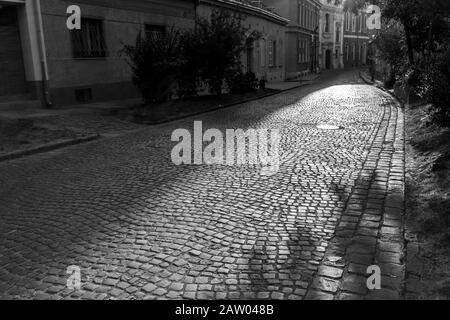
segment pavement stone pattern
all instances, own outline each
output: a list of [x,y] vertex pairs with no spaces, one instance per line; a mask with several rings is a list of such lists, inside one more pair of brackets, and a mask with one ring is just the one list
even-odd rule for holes
[[[0,164],[0,299],[344,299],[397,299],[403,297],[405,272],[403,224],[404,153],[403,112],[390,95],[376,88],[363,84],[355,69],[327,75],[314,84],[270,97],[168,124],[149,127],[130,133]],[[273,176],[261,176],[259,166],[241,166],[173,165],[169,154],[176,143],[170,141],[171,132],[179,127],[192,130],[194,120],[203,120],[203,128],[234,129],[262,128],[281,129],[281,170]],[[366,267],[377,263],[382,269],[382,290],[368,291],[366,284]],[[68,289],[66,269],[72,265],[81,266],[82,290]],[[342,126],[341,130],[319,130],[315,125],[324,123]]]

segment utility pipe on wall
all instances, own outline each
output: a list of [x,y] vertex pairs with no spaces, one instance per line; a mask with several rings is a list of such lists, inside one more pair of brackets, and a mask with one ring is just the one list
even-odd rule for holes
[[45,101],[46,107],[49,108],[53,106],[50,95],[49,88],[49,81],[48,68],[47,57],[45,47],[45,40],[43,32],[43,27],[42,14],[41,9],[40,0],[30,0],[35,2],[33,7],[35,11],[36,24],[36,28],[38,35],[38,41],[40,59],[42,79],[43,85],[43,93]]

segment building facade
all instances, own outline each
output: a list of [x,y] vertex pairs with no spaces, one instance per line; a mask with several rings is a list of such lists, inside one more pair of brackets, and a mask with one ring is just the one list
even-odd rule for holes
[[[224,8],[241,13],[244,19],[243,25],[247,28],[248,40],[246,43],[247,47],[241,59],[244,72],[253,72],[258,79],[264,79],[268,82],[277,82],[284,81],[286,76],[285,46],[286,28],[288,20],[276,14],[261,2],[246,0],[198,0],[197,15],[206,17],[211,13],[213,9]],[[250,36],[255,32],[260,35],[258,39],[250,39]]]
[[367,61],[367,57],[370,35],[367,26],[367,20],[368,16],[365,10],[360,10],[356,13],[349,11],[344,12],[344,52],[343,61],[345,67],[356,67],[366,65]]
[[320,69],[336,69],[343,68],[344,64],[343,63],[343,44],[344,32],[343,28],[344,22],[344,14],[342,4],[336,5],[334,1],[325,0],[321,0],[322,5],[321,8],[319,33],[320,37],[319,64]]
[[286,79],[294,79],[308,73],[314,72],[318,66],[319,30],[320,8],[320,2],[315,0],[264,0],[265,5],[275,8],[276,13],[289,20],[286,32]]
[[[120,52],[124,44],[129,44],[134,42],[139,31],[148,28],[163,28],[170,25],[176,25],[182,28],[188,28],[194,26],[195,6],[192,1],[182,0],[120,0],[116,1],[96,0],[79,0],[75,1],[57,0],[0,0],[1,12],[5,12],[11,16],[17,16],[16,20],[5,22],[4,15],[0,14],[0,34],[8,34],[5,46],[5,37],[0,36],[0,65],[5,64],[5,51],[9,53],[6,58],[9,65],[15,66],[8,73],[0,72],[0,83],[10,82],[9,88],[0,89],[0,95],[24,94],[54,106],[96,101],[120,99],[140,96],[131,82],[130,69]],[[80,6],[82,16],[81,31],[74,32],[67,29],[66,22],[68,17],[67,8],[74,4]],[[15,46],[10,43],[20,44]]]
[[[251,44],[242,58],[246,69],[255,72],[259,78],[265,77],[269,81],[283,81],[285,76],[284,43],[286,20],[265,9],[252,6],[246,1],[221,0],[103,0],[0,0],[0,97],[17,95],[31,99],[40,99],[44,105],[58,106],[100,101],[139,97],[139,93],[131,81],[131,70],[121,52],[124,44],[133,44],[139,32],[161,32],[173,26],[182,29],[194,28],[196,15],[206,14],[212,7],[223,7],[241,12],[247,17],[245,23],[253,30],[260,30],[263,36],[262,40]],[[81,8],[81,30],[77,31],[69,30],[66,25],[68,17],[67,8],[74,4]]]

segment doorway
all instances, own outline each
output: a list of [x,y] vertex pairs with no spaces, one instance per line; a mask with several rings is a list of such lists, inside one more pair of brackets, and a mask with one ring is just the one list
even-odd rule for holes
[[325,59],[325,66],[327,70],[331,69],[331,50],[326,50]]
[[13,5],[2,5],[0,8],[0,96],[20,94],[26,92],[26,82],[24,65],[18,20],[17,11],[17,7]]

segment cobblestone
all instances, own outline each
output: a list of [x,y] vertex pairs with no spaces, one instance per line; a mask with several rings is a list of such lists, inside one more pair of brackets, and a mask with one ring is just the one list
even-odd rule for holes
[[[208,114],[60,150],[2,163],[0,169],[0,298],[85,299],[297,299],[397,298],[401,297],[405,268],[403,260],[403,182],[403,113],[387,93],[360,82],[356,72],[352,70],[332,75],[316,84]],[[261,176],[258,166],[176,166],[170,161],[171,133],[178,128],[192,129],[194,120],[202,120],[204,128],[279,128],[282,135],[280,172],[272,176]],[[367,266],[377,263],[378,258],[383,274],[392,278],[388,288],[372,292],[364,292]],[[66,292],[67,266],[81,266],[82,291]],[[324,123],[335,124],[344,129],[334,131],[320,130],[315,125]]]

